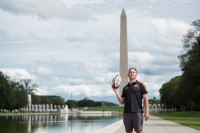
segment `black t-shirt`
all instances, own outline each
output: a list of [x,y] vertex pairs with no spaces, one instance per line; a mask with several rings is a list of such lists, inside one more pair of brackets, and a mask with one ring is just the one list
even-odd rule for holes
[[122,93],[122,97],[125,98],[124,113],[136,113],[143,112],[142,109],[142,102],[143,94],[147,94],[148,93],[144,84],[138,81],[135,82],[131,84],[129,82],[123,89]]

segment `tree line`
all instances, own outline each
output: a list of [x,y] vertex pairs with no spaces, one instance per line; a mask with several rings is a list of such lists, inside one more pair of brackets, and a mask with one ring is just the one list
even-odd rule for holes
[[172,108],[177,107],[175,108],[179,111],[200,111],[200,19],[197,20],[191,23],[192,27],[184,36],[183,39],[183,50],[178,57],[180,61],[180,68],[182,72],[182,74],[178,76],[172,78],[167,82],[163,84],[159,91],[160,93],[160,102],[168,106],[168,108]]
[[31,80],[29,79],[22,79],[19,81],[13,81],[6,75],[4,75],[0,70],[0,109],[4,109],[9,110],[19,109],[28,105],[28,94],[30,94],[32,98],[32,100],[31,98],[32,104],[45,104],[60,105],[64,105],[65,103],[64,99],[58,96],[41,96],[35,95],[33,91],[37,89],[36,88],[39,86],[36,84],[31,84]]
[[23,107],[28,105],[28,94],[30,94],[32,99],[31,98],[32,104],[43,104],[62,105],[60,106],[67,104],[69,109],[74,108],[82,107],[101,106],[116,106],[116,104],[110,102],[102,101],[95,101],[91,100],[88,98],[87,97],[81,100],[69,100],[65,101],[64,98],[63,98],[59,96],[41,96],[34,94],[33,90],[34,91],[39,86],[36,84],[31,84],[31,80],[29,79],[23,79],[19,81],[12,81],[8,76],[4,74],[0,71],[0,109],[5,109],[10,110],[19,109]]
[[103,101],[95,101],[90,99],[86,97],[84,99],[80,100],[67,100],[66,103],[67,104],[69,109],[83,107],[87,107],[102,106],[117,106],[117,104],[111,102]]
[[27,94],[31,93],[33,89],[34,85],[30,87],[29,85],[28,87],[28,82],[24,80],[25,81],[18,82],[10,80],[8,76],[4,75],[1,71],[0,73],[0,109],[6,109],[10,110],[17,109],[23,107],[23,106],[28,104],[28,101]]

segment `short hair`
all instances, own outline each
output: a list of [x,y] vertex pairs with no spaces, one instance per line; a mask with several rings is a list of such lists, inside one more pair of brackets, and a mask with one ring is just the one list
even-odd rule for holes
[[130,70],[129,71],[132,69],[134,69],[136,72],[137,74],[137,69],[133,67],[132,67],[128,69]]

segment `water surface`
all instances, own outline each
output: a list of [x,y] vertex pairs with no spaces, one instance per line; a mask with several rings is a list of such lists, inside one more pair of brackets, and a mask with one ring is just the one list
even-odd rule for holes
[[98,115],[100,116],[88,115],[78,115],[60,114],[56,114],[48,115],[50,114],[46,115],[22,115],[4,116],[0,116],[0,133],[57,133],[92,133],[99,129],[115,122],[122,119],[122,117],[117,115],[115,116],[106,116]]

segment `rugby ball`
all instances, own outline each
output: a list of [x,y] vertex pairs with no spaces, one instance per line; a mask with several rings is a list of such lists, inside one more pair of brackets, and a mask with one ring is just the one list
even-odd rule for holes
[[112,86],[116,88],[119,87],[119,86],[121,82],[121,76],[120,75],[116,75],[112,80]]

